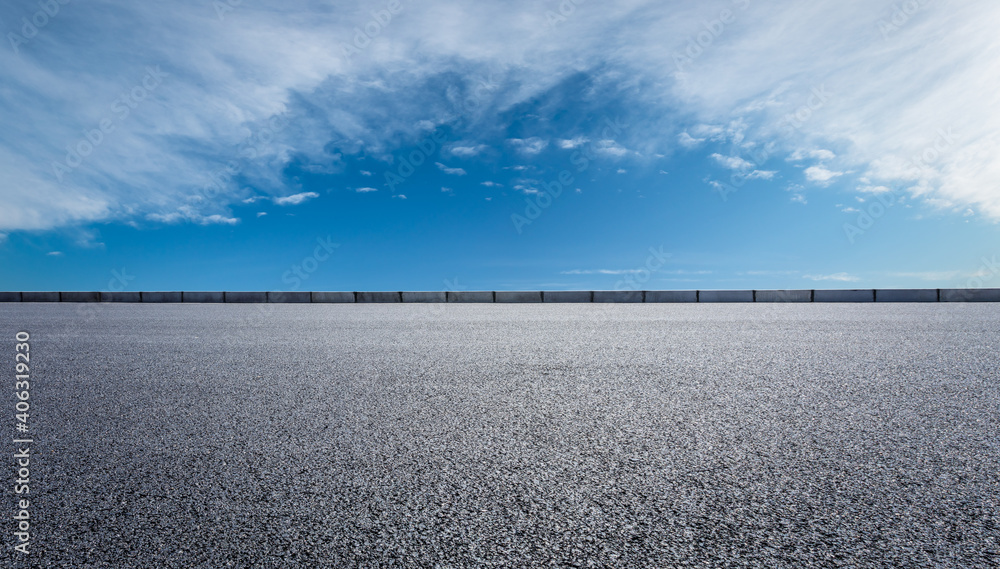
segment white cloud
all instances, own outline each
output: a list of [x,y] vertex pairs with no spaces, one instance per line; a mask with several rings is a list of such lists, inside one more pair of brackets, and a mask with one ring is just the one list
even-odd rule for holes
[[197,218],[196,222],[203,225],[216,224],[221,224],[234,225],[240,222],[238,218],[232,218],[217,214]]
[[688,148],[694,148],[706,140],[703,138],[696,138],[692,137],[689,133],[685,131],[678,135],[678,141],[683,147]]
[[276,197],[272,200],[275,204],[280,206],[291,205],[298,205],[310,199],[319,197],[319,194],[315,192],[305,192],[283,197]]
[[595,146],[596,152],[617,158],[623,157],[631,152],[616,141],[611,139],[604,139],[599,141]]
[[487,187],[503,187],[503,185],[492,181],[485,181],[480,184]]
[[776,175],[778,171],[762,170],[754,170],[747,175],[746,174],[746,178],[751,180],[753,179],[757,179],[772,180]]
[[536,137],[532,137],[527,139],[512,138],[507,140],[517,151],[527,155],[537,155],[547,147],[548,143],[540,138]]
[[786,159],[789,161],[799,161],[810,158],[822,161],[828,161],[837,157],[832,151],[824,149],[807,150],[801,149],[797,149]]
[[480,145],[462,146],[452,146],[449,151],[452,155],[462,157],[471,157],[480,154],[489,148],[487,145],[479,144]]
[[267,212],[257,212],[256,216],[259,218],[268,215]]
[[804,275],[803,278],[816,281],[829,281],[850,282],[859,281],[860,278],[841,271],[840,273],[825,275]]
[[358,193],[366,193],[375,192],[379,191],[375,188],[371,187],[361,187],[354,190]]
[[468,173],[462,168],[451,168],[440,162],[436,162],[436,166],[444,173],[450,175],[454,175],[463,176]]
[[[878,194],[891,192],[892,190],[890,188],[881,185],[879,186],[865,185],[867,186],[858,186],[857,191],[864,193],[873,193]],[[864,198],[858,198],[859,201],[864,201]]]
[[743,273],[737,273],[738,275],[763,276],[784,276],[797,274],[800,272],[796,270],[750,270]]
[[361,174],[364,176],[372,176],[373,174],[372,172],[364,170],[361,170],[360,173]]
[[[77,4],[65,34],[49,33],[22,48],[29,53],[0,50],[5,89],[0,94],[0,196],[0,231],[55,228],[94,221],[168,217],[182,206],[195,207],[204,219],[245,197],[232,180],[218,174],[236,160],[240,175],[267,194],[282,194],[285,168],[295,160],[332,169],[339,167],[327,148],[336,140],[344,153],[392,154],[399,142],[461,117],[485,132],[505,113],[581,73],[621,85],[619,107],[634,110],[631,127],[603,152],[610,156],[718,141],[723,136],[739,148],[752,141],[775,141],[786,157],[799,149],[837,148],[837,170],[867,174],[873,186],[900,187],[930,204],[974,210],[1000,220],[1000,113],[994,112],[1000,95],[1000,66],[995,39],[1000,3],[954,0],[925,1],[901,28],[881,34],[879,22],[892,18],[892,6],[866,0],[774,1],[744,9],[728,0],[700,2],[637,0],[590,5],[574,12],[572,24],[552,33],[535,1],[469,4],[444,0],[410,11],[354,59],[340,58],[341,48],[370,17],[370,3],[309,4],[309,18],[302,18],[306,2],[244,2],[221,23],[210,5],[193,0],[165,3],[111,1]],[[723,6],[738,19],[691,63],[678,68],[674,58]],[[60,182],[51,169],[105,117],[114,118],[116,129]],[[143,82],[146,66],[159,66],[168,77],[122,120],[108,110],[122,93]],[[517,139],[524,154],[542,152],[544,140]],[[469,113],[462,102],[470,96],[479,97]],[[215,179],[223,180],[216,189],[203,191]],[[497,86],[475,93],[481,83]]]
[[590,141],[585,137],[580,136],[572,139],[560,139],[557,143],[560,148],[565,149],[575,149]]
[[805,169],[805,175],[808,181],[820,184],[827,184],[836,178],[841,176],[845,173],[833,171],[821,166],[811,166]]
[[644,271],[644,269],[611,270],[607,269],[585,270],[576,269],[576,270],[563,271],[559,274],[574,275],[589,275],[593,274],[614,275],[633,274],[637,274]]
[[791,201],[795,203],[799,203],[805,206],[808,202],[804,195],[800,194],[794,194],[791,199]]
[[239,218],[234,218],[219,214],[203,215],[190,206],[183,206],[173,212],[160,214],[158,213],[147,214],[146,218],[150,220],[169,224],[174,223],[189,222],[201,225],[212,225],[216,224],[225,225],[234,225],[240,222]]
[[725,156],[718,153],[715,153],[710,156],[722,166],[728,169],[740,171],[743,170],[748,170],[754,166],[752,163],[738,156]]
[[898,272],[890,273],[890,276],[895,277],[910,278],[928,281],[935,281],[939,282],[952,280],[961,276],[961,271],[923,271],[921,272]]
[[627,170],[622,168],[620,168],[616,170],[617,174],[626,174],[627,172]]
[[[893,17],[891,5],[854,0],[803,4],[780,0],[768,3],[767,10],[748,10],[740,15],[740,28],[709,48],[681,74],[673,93],[691,105],[704,121],[718,120],[748,102],[774,99],[780,104],[746,114],[753,122],[752,136],[765,140],[779,140],[789,150],[817,145],[837,145],[840,169],[862,171],[880,186],[910,180],[909,188],[924,187],[923,193],[909,191],[926,199],[938,197],[956,205],[977,206],[1000,219],[1000,192],[995,191],[1000,175],[1000,114],[994,112],[1000,87],[1000,63],[996,57],[982,57],[983,53],[995,53],[995,23],[1000,20],[1000,4],[951,0],[923,3],[902,27],[884,36],[878,28]],[[961,43],[939,39],[961,37]]]
[[49,256],[63,256],[64,254],[62,252],[58,251],[52,251],[46,254]]

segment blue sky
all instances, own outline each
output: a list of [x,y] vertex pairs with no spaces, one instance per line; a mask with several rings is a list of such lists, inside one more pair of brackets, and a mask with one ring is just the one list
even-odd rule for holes
[[331,1],[178,1],[165,3],[55,0],[5,2],[0,9],[0,118],[0,290],[414,290],[808,288],[998,286],[1000,270],[1000,44],[995,35],[1000,9],[995,2],[958,0],[767,2],[754,0],[577,2]]

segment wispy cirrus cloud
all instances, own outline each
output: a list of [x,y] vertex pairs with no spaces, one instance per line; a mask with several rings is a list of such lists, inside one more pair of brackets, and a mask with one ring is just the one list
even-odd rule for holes
[[202,215],[192,208],[183,205],[178,211],[162,214],[153,213],[147,215],[148,219],[168,224],[184,222],[190,222],[202,225],[236,225],[241,221],[237,218],[229,217],[217,214]]
[[[734,4],[728,0],[698,2],[636,0],[587,6],[554,35],[537,3],[524,0],[472,6],[452,0],[407,7],[407,25],[394,24],[353,59],[340,56],[359,23],[370,20],[371,5],[358,1],[324,5],[304,1],[243,3],[221,22],[209,3],[185,0],[164,4],[108,0],[100,3],[74,3],[42,37],[15,50],[0,50],[0,122],[0,202],[0,231],[48,229],[96,221],[144,219],[167,222],[234,219],[228,208],[244,199],[248,184],[276,197],[289,192],[289,168],[322,173],[340,172],[342,154],[384,155],[461,115],[466,125],[456,157],[473,158],[483,145],[508,146],[525,157],[538,156],[553,138],[560,148],[583,143],[557,134],[508,131],[510,109],[549,93],[582,71],[598,79],[629,77],[615,95],[636,117],[627,133],[613,140],[593,133],[595,153],[611,159],[727,141],[739,149],[749,142],[774,143],[776,157],[802,156],[822,162],[805,170],[807,180],[821,185],[846,182],[853,171],[870,178],[872,186],[899,187],[929,204],[975,211],[999,220],[1000,140],[1000,48],[994,39],[1000,5],[981,1],[941,0],[926,4],[900,29],[883,35],[878,22],[892,17],[892,6],[861,0],[748,3],[731,26],[681,72],[672,62],[706,21]],[[37,9],[37,3],[9,2],[0,7],[0,21],[14,22]],[[147,67],[158,67],[165,76],[155,90],[142,87]],[[61,178],[53,174],[53,162],[76,163],[73,152],[87,155]],[[146,91],[142,101],[129,99],[127,116],[118,99],[140,87]],[[609,105],[609,100],[591,100],[594,109]],[[105,118],[116,128],[100,132]]]
[[532,137],[526,139],[514,138],[508,139],[507,142],[519,152],[525,155],[536,155],[543,151],[548,146],[548,142],[538,137]]
[[287,196],[256,196],[242,200],[243,203],[250,204],[264,200],[268,200],[279,206],[298,205],[314,198],[318,198],[319,194],[315,192],[303,192]]
[[581,136],[570,139],[561,139],[557,141],[557,145],[562,149],[573,149],[578,148],[589,142],[589,138]]
[[747,170],[753,167],[753,163],[747,160],[737,156],[725,156],[718,153],[713,153],[711,156],[717,163],[725,168],[733,170]]
[[644,271],[640,269],[597,269],[591,270],[573,269],[575,270],[561,271],[560,274],[571,275],[614,275],[637,274]]
[[844,172],[833,171],[821,166],[809,166],[804,172],[805,176],[808,181],[820,184],[827,184],[839,177],[844,175]]
[[843,272],[838,273],[822,275],[824,274],[817,274],[803,275],[803,278],[815,281],[825,281],[848,282],[860,281],[859,277]]
[[436,163],[437,168],[446,174],[451,175],[463,176],[467,174],[466,170],[462,168],[458,167],[449,167],[441,162]]
[[449,151],[452,155],[460,157],[471,157],[476,156],[486,151],[489,147],[484,144],[479,144],[475,145],[463,146],[464,145],[450,147]]

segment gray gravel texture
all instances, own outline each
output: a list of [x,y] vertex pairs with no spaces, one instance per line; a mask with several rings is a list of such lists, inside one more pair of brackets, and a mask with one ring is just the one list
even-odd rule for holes
[[[1000,453],[998,449],[1000,305],[221,305],[24,305],[0,305],[4,369],[12,369],[15,331],[30,331],[33,385],[32,567],[438,567],[996,567],[1000,558]],[[0,567],[29,566],[11,550],[13,523],[6,514]],[[10,423],[14,400],[5,387],[3,415]],[[12,483],[3,482],[5,501],[13,506]],[[3,471],[13,475],[9,441]]]

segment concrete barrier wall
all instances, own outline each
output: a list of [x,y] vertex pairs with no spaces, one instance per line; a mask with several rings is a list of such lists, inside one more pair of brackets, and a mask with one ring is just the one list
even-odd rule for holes
[[224,302],[229,303],[265,303],[268,301],[266,292],[233,291],[226,291],[224,294]]
[[271,292],[270,291],[266,293],[268,303],[308,303],[312,302],[311,297],[311,293],[307,291],[283,291]]
[[754,302],[761,302],[774,303],[793,302],[797,303],[806,302],[812,302],[813,290],[758,290],[754,292]]
[[494,302],[494,291],[447,291],[446,296],[448,302],[465,303],[490,303]]
[[938,289],[877,289],[875,292],[875,302],[938,302]]
[[799,302],[846,302],[851,303],[876,302],[1000,302],[1000,288],[986,289],[873,289],[829,290],[722,290],[696,291],[388,291],[284,291],[262,292],[230,291],[141,291],[100,292],[90,291],[0,291],[0,303],[27,302],[225,303],[440,303],[448,302],[465,303],[707,303],[732,302],[748,303]]
[[20,294],[22,294],[22,302],[60,302],[60,293],[48,291],[43,292],[25,291]]
[[712,290],[710,291],[699,291],[699,302],[708,303],[739,303],[754,302],[753,290]]
[[698,291],[693,290],[689,291],[645,291],[645,302],[650,303],[694,303],[698,301]]
[[940,302],[1000,302],[1000,289],[995,288],[989,289],[940,289]]
[[[132,303],[141,302],[141,292],[127,292],[123,291],[121,292],[100,292],[100,302],[109,302]],[[65,295],[70,293],[62,293]]]
[[177,303],[182,302],[183,292],[176,291],[172,292],[153,291],[151,292],[140,292],[140,298],[141,302],[148,303]]
[[401,292],[377,291],[379,292],[357,292],[355,296],[358,303],[397,303],[402,302],[401,296]]
[[495,291],[495,303],[538,303],[542,302],[542,295],[541,291]]
[[642,303],[644,300],[644,291],[594,291],[593,296],[593,302],[598,303]]
[[326,292],[314,291],[311,294],[311,301],[314,303],[355,303],[355,292],[331,291]]
[[60,302],[101,302],[104,293],[92,292],[69,291],[60,293]]
[[407,303],[442,303],[447,302],[447,296],[446,292],[438,291],[405,291],[401,293],[402,295],[402,302]]
[[588,303],[592,302],[593,293],[590,291],[542,291],[542,301],[548,303]]
[[182,291],[182,301],[185,303],[220,303],[224,302],[224,292],[218,292]]
[[855,303],[874,302],[876,292],[872,289],[855,289],[851,290],[814,290],[814,302],[846,302]]

